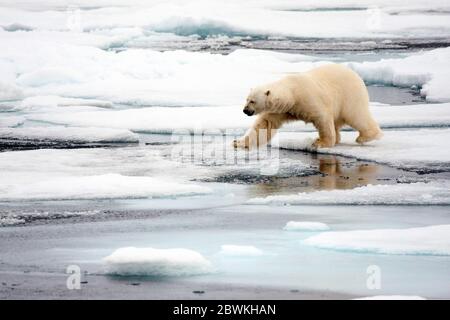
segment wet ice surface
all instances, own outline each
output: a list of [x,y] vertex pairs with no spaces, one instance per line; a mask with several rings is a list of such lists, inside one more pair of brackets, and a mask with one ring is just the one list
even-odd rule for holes
[[[207,163],[188,161],[184,158],[170,159],[167,155],[173,146],[165,135],[147,135],[148,144],[117,148],[97,149],[17,151],[13,153],[16,163],[10,163],[7,158],[0,159],[9,173],[3,172],[4,179],[11,175],[11,183],[28,183],[30,169],[34,179],[46,180],[53,175],[67,177],[83,175],[92,170],[98,175],[112,171],[122,174],[159,176],[164,181],[173,176],[212,189],[210,194],[133,199],[36,201],[30,198],[30,191],[22,195],[23,201],[0,201],[0,247],[1,255],[0,272],[3,285],[0,289],[1,297],[54,297],[71,298],[102,297],[203,298],[232,297],[273,298],[353,297],[373,295],[373,291],[366,288],[367,267],[371,265],[381,266],[384,287],[376,293],[387,295],[418,295],[430,298],[449,297],[448,286],[450,261],[448,256],[402,255],[366,253],[325,249],[305,244],[303,240],[326,231],[284,230],[289,221],[323,223],[334,232],[371,229],[409,228],[449,224],[448,206],[320,206],[256,206],[247,204],[247,199],[320,190],[347,190],[368,184],[383,185],[429,181],[446,176],[429,174],[422,175],[377,164],[338,156],[285,150],[281,150],[281,171],[266,175],[260,174],[262,160],[238,164]],[[103,260],[117,249],[128,247],[164,249],[183,248],[201,254],[209,266],[208,272],[197,272],[190,264],[166,265],[159,260],[143,263],[141,255],[125,255],[129,263],[113,269]],[[82,289],[78,294],[65,289],[65,268],[75,263],[84,271]],[[53,189],[52,194],[64,198],[65,194]],[[64,157],[71,158],[71,163],[64,162]],[[205,291],[200,296],[193,291]]]
[[[332,298],[420,296],[428,298],[450,298],[448,186],[450,167],[450,125],[448,80],[450,32],[447,2],[414,0],[406,8],[387,1],[348,1],[341,5],[325,0],[318,2],[252,2],[194,1],[186,5],[132,2],[107,8],[94,2],[79,7],[83,22],[76,26],[77,11],[49,1],[39,3],[5,1],[0,8],[0,37],[6,48],[0,54],[0,298],[6,298],[261,298]],[[369,86],[372,111],[386,133],[384,139],[366,146],[355,145],[356,133],[345,128],[342,145],[317,153],[309,147],[316,134],[313,127],[301,123],[286,126],[268,154],[231,150],[230,142],[254,121],[240,112],[249,87],[328,62],[344,63],[358,72]],[[191,157],[187,130],[206,129],[206,149]],[[82,290],[67,291],[65,269],[70,265],[79,265],[82,272]],[[368,290],[367,283],[369,266],[377,266],[381,272],[381,290]],[[382,29],[372,28],[365,23],[374,2],[381,9]],[[175,129],[185,130],[175,139],[169,134]],[[223,152],[231,152],[231,162],[223,161]],[[220,139],[224,128],[236,130]]]

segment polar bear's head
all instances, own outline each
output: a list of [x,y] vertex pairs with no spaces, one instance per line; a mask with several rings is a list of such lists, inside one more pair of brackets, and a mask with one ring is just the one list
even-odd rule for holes
[[245,106],[243,110],[244,113],[249,116],[256,115],[264,112],[277,113],[282,113],[286,112],[286,108],[292,105],[293,98],[291,93],[288,89],[280,85],[276,82],[271,84],[257,87],[251,90],[247,98]]
[[247,98],[245,106],[243,111],[246,115],[250,116],[258,114],[266,111],[267,101],[272,91],[267,87],[258,87],[251,90]]

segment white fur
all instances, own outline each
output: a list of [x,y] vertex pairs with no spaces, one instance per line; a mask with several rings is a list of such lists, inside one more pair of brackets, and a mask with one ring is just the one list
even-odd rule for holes
[[[250,92],[244,111],[255,114],[257,118],[253,126],[244,137],[234,143],[235,147],[245,147],[258,146],[269,141],[274,134],[276,129],[280,128],[285,122],[297,120],[313,123],[319,132],[319,137],[314,143],[314,147],[331,147],[340,142],[340,128],[346,124],[360,132],[356,142],[362,143],[381,138],[382,132],[370,113],[368,92],[363,80],[353,71],[346,67],[336,64],[331,64],[316,68],[308,72],[287,76],[275,82],[257,87]],[[267,130],[267,139],[261,140],[261,130]]]

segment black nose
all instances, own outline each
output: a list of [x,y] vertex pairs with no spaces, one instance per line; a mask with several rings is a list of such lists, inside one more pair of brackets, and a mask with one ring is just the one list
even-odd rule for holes
[[250,116],[252,116],[253,115],[255,111],[247,109],[248,108],[244,108],[243,112],[247,115]]

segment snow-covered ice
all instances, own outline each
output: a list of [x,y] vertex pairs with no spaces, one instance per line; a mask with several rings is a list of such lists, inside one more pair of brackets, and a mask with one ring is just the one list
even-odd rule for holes
[[[228,107],[183,107],[177,108],[157,107],[109,111],[101,110],[70,111],[46,113],[35,113],[27,116],[28,119],[75,126],[87,126],[119,128],[142,132],[159,133],[170,133],[176,130],[190,130],[194,129],[209,130],[242,129],[246,129],[254,122],[254,118],[243,115],[242,106]],[[372,106],[372,112],[382,128],[427,127],[441,127],[450,125],[450,103],[431,105],[395,106]],[[299,121],[282,127],[281,131],[308,131],[315,130],[312,125],[307,125]]]
[[224,256],[237,257],[255,257],[263,255],[264,253],[263,251],[259,249],[254,246],[248,245],[232,245],[228,244],[230,245],[222,245],[219,254]]
[[326,249],[342,251],[352,251],[362,253],[397,254],[418,255],[450,255],[450,225],[435,225],[433,226],[421,227],[405,229],[384,229],[344,231],[327,232],[312,236],[301,242],[304,244]]
[[73,98],[65,97],[50,95],[37,95],[23,99],[17,107],[18,110],[29,110],[29,111],[37,109],[47,109],[59,107],[89,106],[103,108],[110,108],[114,105],[109,101],[95,99]]
[[246,128],[251,125],[253,119],[243,116],[241,108],[227,107],[182,107],[178,108],[156,107],[144,108],[120,110],[108,111],[96,111],[98,110],[80,112],[48,113],[43,114],[39,113],[28,116],[28,119],[71,125],[104,127],[128,129],[139,132],[158,133],[171,133],[175,130],[190,130],[195,129],[208,130],[239,129]]
[[[105,7],[105,1],[94,1],[89,3],[82,1],[77,2],[83,10],[79,25],[67,22],[71,7],[67,11],[54,9],[62,6],[50,1],[37,10],[35,5],[27,5],[33,11],[24,10],[12,1],[8,0],[3,5],[10,8],[4,8],[0,20],[0,25],[10,30],[12,24],[20,24],[32,29],[57,31],[71,29],[75,31],[94,31],[108,28],[125,29],[135,28],[154,31],[176,33],[182,35],[197,34],[201,35],[228,34],[272,35],[306,37],[353,37],[410,36],[413,30],[418,35],[431,37],[438,35],[444,36],[448,34],[449,25],[444,15],[435,15],[431,20],[424,9],[446,10],[449,4],[441,0],[429,2],[415,0],[408,6],[399,1],[345,1],[338,3],[326,1],[299,3],[295,1],[251,1],[243,3],[239,1],[211,1],[199,0],[186,3],[178,1],[163,2],[153,1],[149,2],[135,1],[129,3],[107,2],[111,7]],[[376,11],[368,10],[376,5]],[[332,11],[328,8],[339,8]]]
[[310,192],[306,192],[290,195],[280,195],[268,196],[264,198],[255,198],[248,200],[247,204],[270,205],[450,205],[450,183],[446,181],[441,182],[419,183],[387,185],[369,185],[347,190],[325,190]]
[[186,276],[209,273],[214,270],[211,262],[209,261],[199,253],[195,251],[181,248],[171,249],[141,248],[128,247],[117,249],[110,255],[103,259],[106,265],[108,274],[123,276],[150,276],[163,277]]
[[[46,101],[47,106],[57,103],[55,96],[64,101],[61,105],[93,105],[110,107],[111,103],[140,106],[207,106],[242,105],[250,88],[259,84],[277,79],[288,73],[305,71],[329,61],[319,61],[313,57],[300,54],[275,53],[262,50],[237,50],[228,55],[214,54],[205,52],[169,51],[161,52],[153,50],[131,49],[116,53],[86,46],[66,46],[36,43],[37,49],[33,49],[33,56],[23,55],[22,42],[10,44],[10,50],[0,53],[0,60],[5,65],[4,85],[0,87],[0,92],[4,92],[6,100],[26,98],[17,108],[28,108],[33,105],[35,110]],[[448,101],[449,94],[446,87],[447,73],[448,49],[437,49],[430,52],[424,53],[421,61],[415,62],[416,55],[396,59],[350,64],[368,82],[395,85],[423,87],[421,92],[431,101]],[[36,61],[48,61],[48,55],[55,56],[50,64]],[[13,94],[13,86],[22,92]],[[237,73],[240,81],[235,81]]]
[[102,175],[71,177],[62,177],[32,182],[28,184],[9,184],[6,182],[0,182],[0,201],[35,200],[75,199],[79,200],[84,199],[103,199],[126,198],[151,198],[181,196],[210,193],[212,191],[207,187],[191,184],[183,184],[150,177],[141,177],[125,176],[118,174],[106,174]]
[[330,227],[326,224],[321,222],[301,221],[290,221],[288,222],[287,222],[283,229],[283,230],[288,231],[305,231],[309,232],[326,231],[330,230]]
[[[355,132],[341,132],[342,139],[340,144],[332,148],[321,148],[316,152],[353,157],[362,160],[367,160],[406,169],[412,169],[431,168],[448,170],[450,158],[450,148],[446,147],[450,138],[450,129],[444,129],[393,130],[384,130],[384,136],[379,140],[362,145],[358,145],[355,141],[358,134]],[[275,140],[271,145],[286,149],[297,150],[313,150],[311,146],[314,140],[318,137],[317,133],[295,132],[280,133],[279,139]]]
[[26,121],[25,117],[21,116],[5,116],[1,118],[0,119],[0,128],[7,127],[13,127],[21,125]]
[[403,58],[389,59],[383,59],[379,61],[369,62],[350,63],[349,66],[355,70],[367,82],[387,85],[404,86],[408,87],[413,86],[420,86],[422,95],[429,101],[450,101],[450,90],[448,84],[448,80],[450,77],[450,70],[449,66],[450,56],[450,48],[442,48],[434,50],[411,55]]

